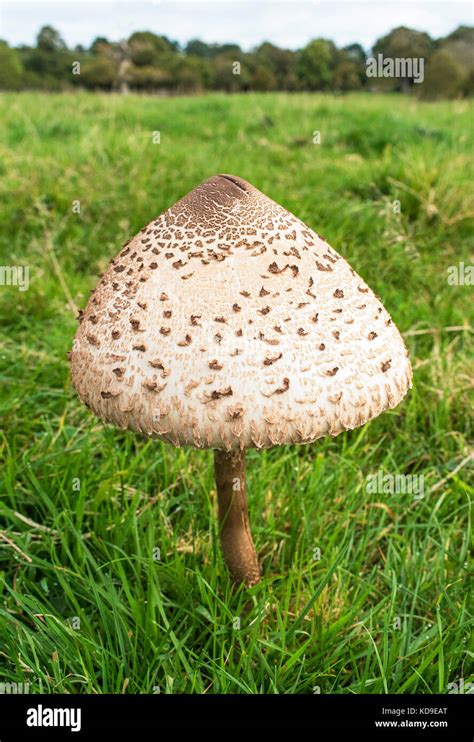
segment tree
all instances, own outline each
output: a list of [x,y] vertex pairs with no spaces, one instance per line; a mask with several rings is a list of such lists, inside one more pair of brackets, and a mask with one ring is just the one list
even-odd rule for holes
[[350,60],[344,60],[339,62],[334,71],[333,82],[334,88],[337,90],[344,91],[357,90],[362,87],[360,72],[360,65]]
[[185,48],[185,54],[189,56],[196,56],[205,59],[210,59],[215,56],[214,51],[216,45],[208,44],[198,39],[191,39],[187,44]]
[[[293,90],[290,80],[295,78],[296,54],[292,51],[286,49],[282,49],[268,42],[263,42],[260,46],[255,49],[252,55],[254,62],[254,68],[253,73],[255,76],[257,68],[262,68],[267,70],[266,83],[273,85],[264,89],[286,89],[289,84]],[[260,71],[259,76],[263,84],[263,73]]]
[[433,54],[428,64],[424,81],[420,86],[420,96],[426,99],[453,98],[457,97],[463,93],[463,87],[466,77],[462,69],[452,57],[445,51],[441,49]]
[[82,65],[80,79],[81,84],[90,89],[111,90],[116,79],[117,67],[113,60],[105,55],[100,55],[97,58]]
[[277,89],[277,78],[270,68],[262,66],[258,66],[253,72],[251,78],[251,86],[252,90],[261,91],[265,92]]
[[66,45],[58,31],[51,26],[48,25],[41,28],[37,36],[36,43],[37,48],[47,52],[51,52],[62,51],[66,49]]
[[360,64],[365,66],[366,58],[366,54],[362,46],[357,43],[353,43],[353,44],[343,47],[342,52],[344,56],[352,61]]
[[428,34],[404,27],[398,27],[385,36],[377,40],[373,48],[374,54],[382,53],[384,57],[398,58],[429,57],[434,49],[434,42]]
[[302,83],[303,87],[310,90],[326,90],[330,88],[332,81],[332,76],[336,58],[336,48],[332,41],[324,39],[314,39],[300,53],[296,68],[297,74]]
[[167,37],[157,35],[151,32],[145,31],[141,32],[134,32],[129,38],[127,44],[129,50],[132,63],[137,66],[160,66],[164,59],[169,60],[177,51],[177,43],[168,41]]
[[26,86],[46,89],[59,90],[72,84],[72,63],[74,58],[57,31],[50,26],[44,26],[37,35],[37,46],[33,48],[29,47],[22,47],[18,50],[25,73],[24,77]]
[[334,71],[333,84],[335,89],[342,91],[357,90],[364,86],[367,82],[366,67],[366,55],[363,47],[359,44],[354,43],[345,47],[337,52],[337,63]]
[[472,81],[474,78],[474,56],[473,52],[474,44],[474,28],[460,26],[454,32],[444,39],[438,42],[439,50],[448,54],[457,64],[461,68],[464,79],[463,78],[462,89],[465,95],[470,95],[472,92]]
[[174,81],[168,72],[159,68],[150,66],[136,66],[132,65],[128,70],[128,81],[132,89],[143,90],[150,92],[155,92],[158,90],[168,90],[173,87]]
[[173,81],[173,87],[180,92],[195,92],[209,86],[212,76],[210,63],[205,59],[194,56],[177,55],[170,70]]
[[[434,42],[428,34],[404,27],[398,27],[385,36],[377,40],[373,48],[373,52],[374,56],[382,54],[385,59],[423,59],[425,64],[433,52],[435,46]],[[414,78],[383,78],[382,87],[394,90],[401,90],[406,93],[414,83]]]
[[0,40],[0,89],[4,89],[9,90],[21,88],[22,76],[22,65],[18,53],[15,49],[10,48],[7,42]]
[[219,45],[219,44],[214,45],[215,49],[215,54],[214,56],[226,54],[238,58],[242,55],[242,51],[239,45],[234,43],[227,43]]
[[104,48],[111,45],[111,44],[106,37],[99,36],[95,38],[90,47],[89,50],[92,54],[96,54],[101,52]]
[[214,57],[211,64],[212,76],[212,86],[214,89],[223,90],[227,92],[237,92],[243,90],[248,90],[250,83],[250,76],[248,67],[244,61],[244,55],[241,54],[239,59],[234,53],[225,53]]

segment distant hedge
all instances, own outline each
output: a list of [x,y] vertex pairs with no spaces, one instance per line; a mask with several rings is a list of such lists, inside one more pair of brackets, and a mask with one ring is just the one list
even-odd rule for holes
[[[325,39],[313,39],[301,50],[282,49],[266,41],[248,53],[235,44],[209,44],[197,39],[191,40],[183,47],[166,37],[147,31],[134,32],[126,41],[114,42],[98,36],[88,49],[80,45],[70,50],[53,26],[44,26],[38,33],[35,46],[10,47],[5,41],[0,41],[0,89],[13,90],[35,89],[54,91],[82,88],[93,90],[126,92],[131,90],[162,94],[189,93],[211,90],[231,92],[252,91],[325,91],[342,92],[360,90],[414,93],[426,99],[464,97],[472,94],[474,86],[474,28],[462,26],[445,38],[435,40],[425,33],[403,27],[397,28],[378,40],[369,54],[358,43],[338,49],[332,41]],[[390,60],[403,60],[403,75],[394,76],[390,71]],[[377,60],[378,70],[376,76],[368,76],[368,63]],[[410,68],[409,60],[420,60],[417,75]]]

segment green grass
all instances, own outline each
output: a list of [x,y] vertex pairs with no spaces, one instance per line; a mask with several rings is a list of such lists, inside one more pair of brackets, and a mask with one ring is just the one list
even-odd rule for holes
[[[316,693],[445,693],[450,683],[472,680],[468,577],[469,501],[473,491],[471,449],[473,287],[447,284],[448,266],[472,262],[472,111],[467,101],[424,104],[396,96],[248,95],[166,99],[129,96],[9,94],[0,96],[0,265],[29,265],[30,289],[0,286],[1,335],[0,682],[30,682],[30,692]],[[128,237],[206,177],[219,172],[235,173],[250,181],[325,236],[377,292],[405,336],[414,369],[414,389],[398,408],[358,430],[311,445],[248,453],[248,481],[252,529],[263,567],[263,581],[249,591],[232,591],[219,548],[211,453],[177,449],[103,426],[80,404],[71,386],[66,355],[76,328],[74,306],[83,307],[98,275]],[[377,472],[424,475],[425,496],[417,501],[411,494],[367,493],[366,477]],[[161,144],[152,144],[153,131],[161,132]],[[312,144],[315,130],[321,133],[321,144]],[[79,199],[80,215],[71,207]]]

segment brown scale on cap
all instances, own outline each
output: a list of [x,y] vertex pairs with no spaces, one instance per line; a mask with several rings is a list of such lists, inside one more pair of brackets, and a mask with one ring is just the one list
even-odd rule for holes
[[316,261],[316,266],[319,271],[324,272],[332,272],[333,269],[329,266],[325,266],[325,265],[318,261]]
[[220,399],[223,397],[233,396],[233,392],[232,387],[229,386],[223,389],[214,390],[209,394],[205,394],[207,401],[215,401]]
[[229,420],[236,420],[242,418],[244,414],[245,410],[243,406],[241,405],[235,405],[233,406],[229,406],[227,409],[227,413]]
[[281,358],[282,358],[283,353],[279,353],[278,355],[271,357],[266,357],[263,362],[263,366],[267,366],[271,365],[277,361]]
[[258,339],[263,341],[271,345],[278,345],[280,344],[280,340],[266,337],[263,332],[259,332]]
[[165,366],[161,360],[157,359],[153,359],[148,361],[148,364],[153,368],[157,368],[155,369],[161,370],[163,378],[169,375],[170,374],[170,370]]
[[282,385],[281,386],[276,388],[272,393],[271,391],[271,395],[279,395],[283,394],[288,391],[288,390],[290,386],[290,381],[288,377],[284,377],[282,381]]
[[101,391],[100,394],[101,398],[104,399],[109,399],[119,395],[116,392],[115,394],[109,391]]
[[208,365],[212,370],[220,370],[223,368],[223,364],[219,363],[218,360],[214,359],[215,360],[210,361]]
[[[313,230],[244,180],[232,175],[217,175],[206,180],[151,223],[121,248],[118,258],[110,264],[85,308],[70,355],[73,384],[84,403],[103,420],[177,444],[215,449],[219,497],[232,485],[230,474],[242,475],[242,453],[246,448],[308,442],[356,427],[399,403],[411,385],[411,369],[406,349],[396,326],[364,280]],[[226,558],[234,574],[238,576],[233,541],[223,524]],[[248,584],[258,579],[258,565],[251,558],[242,577]],[[155,421],[158,410],[166,410],[166,423]],[[118,364],[108,358],[112,350],[122,358]],[[166,375],[166,385],[156,381],[155,374]],[[231,533],[241,526],[236,514]],[[239,346],[227,342],[238,337]]]
[[161,392],[166,386],[166,384],[160,385],[156,382],[155,381],[151,381],[149,382],[143,382],[143,386],[149,391],[157,393]]

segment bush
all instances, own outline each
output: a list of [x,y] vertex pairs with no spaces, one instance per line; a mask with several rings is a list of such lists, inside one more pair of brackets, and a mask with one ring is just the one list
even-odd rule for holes
[[297,64],[297,74],[304,88],[310,90],[327,90],[331,88],[333,77],[333,71],[335,66],[337,51],[333,42],[323,39],[315,39],[308,44],[301,52]]
[[360,89],[362,85],[360,73],[360,65],[352,61],[345,60],[339,63],[334,71],[333,84],[336,89],[342,91],[347,91]]
[[174,81],[167,71],[151,66],[136,66],[132,65],[127,72],[127,77],[131,87],[140,90],[154,91],[162,89],[170,89],[173,85]]
[[253,73],[251,79],[251,89],[258,91],[269,91],[277,89],[277,80],[273,72],[269,69],[262,66],[258,66]]
[[115,81],[117,72],[116,65],[112,60],[104,56],[102,56],[93,61],[88,62],[82,65],[80,78],[84,86],[90,89],[110,90],[113,86]]
[[444,51],[437,51],[432,56],[427,66],[424,82],[420,84],[420,97],[431,100],[442,98],[455,98],[463,94],[463,85],[465,82],[465,76],[462,69],[450,55]]

